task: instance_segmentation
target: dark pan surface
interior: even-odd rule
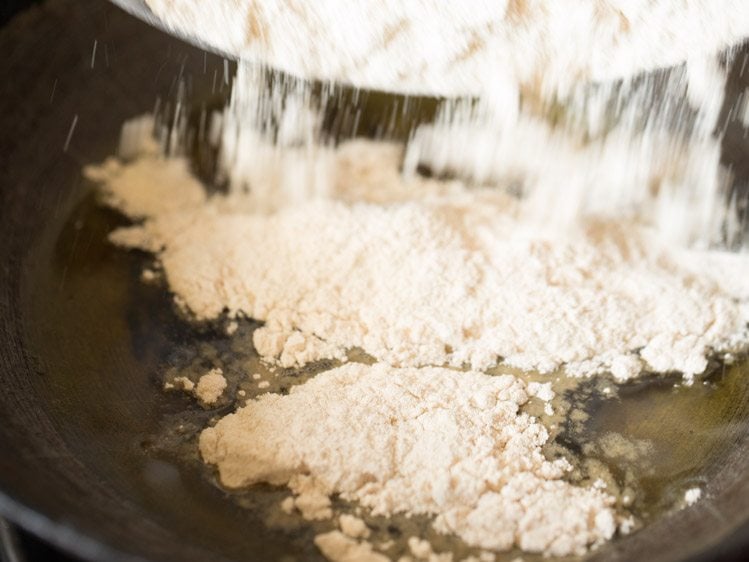
[[[151,110],[158,95],[168,96],[180,73],[192,75],[210,89],[214,68],[223,73],[223,62],[172,40],[102,1],[60,1],[29,9],[2,31],[0,45],[5,55],[0,59],[2,123],[0,150],[2,154],[0,308],[2,391],[0,395],[0,511],[24,526],[90,559],[127,559],[145,557],[158,560],[248,559],[238,553],[254,553],[249,559],[278,559],[273,553],[294,553],[285,537],[269,536],[247,510],[223,506],[222,493],[210,486],[197,487],[197,494],[179,494],[188,484],[146,455],[142,443],[158,418],[160,404],[149,377],[149,365],[156,365],[146,346],[131,340],[122,299],[137,298],[116,285],[98,290],[95,284],[128,271],[127,255],[99,254],[108,225],[94,224],[82,234],[76,249],[71,234],[70,214],[87,198],[81,179],[81,164],[100,160],[115,149],[123,119]],[[76,257],[85,256],[89,274],[75,269]],[[76,114],[78,118],[66,153],[63,149]],[[216,518],[211,504],[220,504],[224,518]],[[158,503],[172,506],[159,515]],[[97,44],[96,58],[91,68],[94,40]]]
[[[179,462],[154,450],[153,437],[191,406],[188,400],[158,392],[159,374],[176,355],[188,353],[198,340],[218,345],[218,336],[209,330],[198,334],[176,316],[168,296],[161,287],[143,285],[136,280],[146,257],[114,250],[106,244],[105,234],[124,219],[95,207],[90,185],[82,180],[81,166],[100,161],[115,150],[123,120],[153,109],[155,100],[172,98],[181,78],[195,99],[206,100],[215,91],[226,93],[223,60],[169,38],[100,0],[52,0],[25,12],[0,32],[0,206],[0,514],[77,554],[94,560],[317,560],[320,555],[308,547],[312,530],[269,530],[255,510],[241,507],[213,484],[200,462]],[[749,442],[744,422],[749,406],[749,386],[736,377],[717,384],[713,397],[725,421],[716,450],[700,450],[709,460],[701,477],[713,477],[707,488],[710,498],[693,509],[675,513],[593,555],[593,559],[632,560],[716,559],[722,552],[737,556],[749,537],[742,526],[749,515]],[[727,150],[739,167],[744,160],[744,144],[735,142]],[[210,415],[194,410],[185,423],[205,423]],[[743,139],[741,131],[732,129],[729,138]]]

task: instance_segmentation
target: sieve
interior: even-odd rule
[[[687,2],[678,17],[664,15],[673,9],[666,0],[643,3],[597,2],[593,0],[577,0],[586,9],[575,11],[575,41],[570,40],[569,10],[562,3],[468,0],[414,0],[407,2],[372,0],[338,0],[287,2],[276,0],[213,0],[208,11],[193,0],[111,0],[137,17],[194,45],[230,59],[242,59],[303,78],[403,94],[453,97],[486,95],[500,103],[508,103],[503,90],[519,82],[521,91],[548,94],[547,90],[565,91],[577,83],[609,81],[678,65],[699,46],[701,52],[716,52],[749,36],[749,10],[741,8],[735,0],[716,0],[710,3]]]

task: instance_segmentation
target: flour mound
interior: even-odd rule
[[[211,405],[216,403],[222,395],[227,386],[227,382],[220,368],[210,369],[209,372],[201,376],[195,388],[195,394],[201,402],[207,405]]]
[[[266,322],[254,335],[255,346],[266,361],[292,367],[325,358],[344,359],[346,350],[359,348],[380,361],[397,366],[449,365],[484,370],[500,362],[523,369],[550,372],[564,366],[569,374],[583,377],[609,370],[619,381],[631,378],[643,371],[684,373],[688,380],[705,370],[711,352],[745,344],[749,288],[749,257],[712,251],[686,250],[663,241],[655,232],[633,220],[589,217],[562,231],[524,222],[521,202],[499,190],[466,187],[457,182],[402,178],[398,171],[402,152],[387,143],[358,141],[345,143],[331,155],[329,175],[334,186],[331,197],[289,205],[268,214],[253,207],[252,193],[201,198],[201,189],[184,166],[149,154],[129,164],[90,169],[89,175],[104,183],[105,200],[144,222],[112,233],[114,243],[155,252],[178,303],[201,320],[218,318],[225,310]],[[378,174],[366,174],[351,163],[363,161]],[[163,203],[183,189],[179,205]]]
[[[569,466],[565,460],[547,461],[540,449],[549,437],[545,428],[518,408],[529,399],[523,383],[511,375],[491,376],[475,372],[460,372],[439,368],[394,368],[383,364],[367,365],[353,363],[322,373],[303,385],[294,387],[287,396],[267,393],[202,432],[199,447],[205,462],[216,465],[222,483],[231,489],[263,482],[297,488],[300,476],[305,485],[300,496],[313,492],[341,495],[344,499],[357,501],[377,516],[400,513],[436,515],[434,527],[441,532],[454,533],[471,545],[503,551],[517,545],[527,551],[561,555],[585,552],[586,547],[609,539],[616,530],[612,497],[597,488],[579,488],[561,480]]]

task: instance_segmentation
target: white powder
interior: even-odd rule
[[[312,520],[321,520],[331,518],[333,514],[331,506],[331,501],[328,493],[318,485],[314,478],[300,472],[289,477],[288,485],[297,495],[293,499],[293,507],[299,511],[305,519]]]
[[[258,352],[263,356],[276,358],[279,365],[284,368],[297,367],[322,359],[332,359],[345,360],[345,354],[340,346],[326,342],[313,334],[286,330],[273,326],[269,326],[253,332],[253,343]]]
[[[522,195],[521,215],[526,226],[563,227],[586,217],[629,219],[653,226],[664,240],[683,245],[709,246],[734,237],[741,228],[735,210],[725,204],[730,172],[721,167],[721,141],[711,133],[721,127],[717,122],[723,101],[726,73],[714,58],[700,57],[663,75],[654,75],[614,84],[578,85],[562,99],[504,99],[513,94],[497,90],[483,100],[447,100],[441,103],[435,123],[419,125],[409,140],[402,164],[404,176],[413,177],[419,167]],[[326,198],[341,194],[335,178],[346,177],[348,199],[388,198],[384,185],[399,185],[391,176],[401,165],[398,146],[390,146],[398,165],[388,168],[377,165],[384,152],[369,155],[362,151],[345,164],[320,140],[321,106],[336,104],[337,96],[323,94],[317,103],[309,85],[240,64],[233,88],[231,102],[221,118],[220,168],[234,192],[250,192],[252,209],[270,211],[317,198]],[[380,186],[377,191],[365,188],[372,183]]]
[[[529,551],[560,555],[584,552],[586,547],[611,537],[617,527],[611,506],[614,499],[597,488],[578,488],[561,480],[569,466],[565,460],[547,461],[540,450],[549,435],[541,425],[517,410],[528,398],[521,381],[509,375],[495,376],[435,368],[397,369],[380,363],[372,366],[352,363],[319,375],[285,395],[265,394],[202,432],[199,445],[205,461],[217,465],[222,484],[233,489],[261,482],[288,484],[297,495],[296,507],[305,496],[338,493],[345,499],[357,501],[377,515],[400,513],[423,513],[436,515],[434,525],[440,532],[455,533],[472,546],[503,550],[518,546]]]
[[[434,552],[430,543],[417,537],[410,537],[407,542],[410,551],[413,557],[402,557],[398,562],[410,562],[413,560],[428,562],[453,562],[453,558],[452,553],[442,553],[438,554]]]
[[[333,562],[391,562],[389,557],[373,551],[372,545],[365,541],[358,541],[352,538],[348,537],[340,531],[332,531],[324,534],[317,535],[314,540],[315,544],[327,558]]]
[[[550,402],[555,396],[552,386],[550,382],[545,383],[531,382],[527,384],[527,391],[530,396],[533,396],[544,402]]]
[[[132,163],[95,169],[93,176],[106,181],[107,201],[136,216],[148,216],[144,223],[112,233],[113,242],[156,252],[176,301],[200,319],[216,318],[226,309],[266,322],[254,335],[254,343],[265,360],[288,366],[326,357],[341,359],[347,349],[358,347],[379,360],[395,365],[467,365],[484,370],[502,361],[511,366],[548,372],[564,366],[569,374],[585,376],[608,370],[623,381],[645,369],[657,372],[682,371],[688,380],[705,369],[710,352],[745,343],[749,290],[749,256],[683,249],[663,242],[651,229],[630,219],[583,219],[562,232],[522,221],[523,202],[494,189],[467,188],[459,183],[419,179],[403,180],[398,171],[400,150],[385,143],[354,141],[341,145],[330,162],[329,176],[334,182],[331,199],[307,201],[267,214],[254,211],[253,195],[234,194],[204,200],[200,186],[189,175],[184,161],[164,167],[165,160],[148,154]],[[181,189],[180,207],[165,207],[163,201]],[[362,161],[377,174],[360,173],[355,163]],[[146,190],[155,203],[151,209],[141,205]]]
[[[632,75],[639,71],[676,64],[697,53],[711,53],[749,36],[749,9],[743,0],[570,0],[549,2],[545,0],[408,0],[323,0],[312,2],[212,0],[147,0],[148,5],[169,27],[199,39],[214,48],[303,77],[346,82],[359,87],[448,96],[473,95],[494,89],[499,81],[547,91],[569,85],[582,78],[601,81]]]
[[[150,137],[147,141],[132,150],[142,156],[125,165],[115,158],[109,158],[100,166],[86,166],[86,176],[95,181],[107,181],[109,188],[103,192],[107,203],[121,210],[133,219],[149,216],[155,213],[169,212],[181,208],[186,209],[203,204],[206,199],[205,192],[200,182],[189,173],[189,164],[185,159],[161,157],[158,145]],[[178,176],[181,181],[174,181]]]
[[[684,495],[684,501],[687,506],[691,506],[701,499],[702,495],[702,490],[698,487],[694,487],[696,488],[691,488],[686,491]]]
[[[195,395],[201,402],[207,405],[211,405],[216,403],[223,393],[227,386],[227,382],[220,368],[215,368],[200,377],[195,388]]]
[[[584,217],[630,218],[653,226],[664,240],[686,246],[720,244],[730,213],[725,204],[729,173],[720,166],[721,142],[712,132],[722,126],[717,122],[723,102],[726,73],[714,58],[699,58],[669,72],[614,84],[576,87],[571,94],[552,105],[545,101],[525,102],[512,112],[490,101],[458,100],[444,103],[435,122],[418,127],[409,142],[404,164],[405,175],[412,175],[420,165],[437,174],[449,174],[521,192],[524,200],[522,211],[526,222],[544,225],[574,224]]]
[[[370,535],[370,531],[365,522],[361,519],[349,514],[342,514],[339,518],[339,525],[343,533],[349,537],[354,538],[366,538]]]
[[[141,278],[144,282],[149,283],[150,283],[156,280],[157,276],[157,275],[153,270],[145,268],[141,273]]]
[[[179,376],[174,378],[173,383],[174,388],[180,388],[187,392],[192,392],[195,387],[195,383],[188,378],[184,376]]]
[[[292,514],[295,508],[295,501],[293,496],[288,496],[281,502],[280,506],[283,511],[288,514]]]

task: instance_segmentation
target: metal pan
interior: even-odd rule
[[[83,558],[94,560],[247,561],[322,559],[310,544],[314,528],[286,529],[265,525],[260,510],[229,500],[198,461],[163,454],[153,440],[190,408],[188,400],[158,392],[159,374],[176,354],[189,354],[198,341],[216,344],[220,338],[209,329],[197,334],[177,316],[165,291],[136,282],[145,256],[114,251],[106,242],[106,234],[124,219],[95,207],[90,186],[82,180],[81,166],[104,159],[115,150],[122,121],[152,109],[156,99],[170,99],[182,79],[195,100],[205,101],[226,95],[225,61],[167,36],[105,2],[93,0],[50,0],[25,11],[0,30],[0,224],[0,515]],[[749,441],[743,417],[749,409],[749,390],[738,384],[724,403],[721,447],[710,453],[708,499],[694,508],[664,516],[642,531],[613,543],[590,556],[597,560],[704,560],[738,556],[749,542]],[[726,155],[745,168],[743,132],[731,129]],[[185,420],[198,428],[212,414],[193,410]],[[190,449],[190,439],[174,436],[175,446]],[[278,491],[262,490],[270,499]]]

